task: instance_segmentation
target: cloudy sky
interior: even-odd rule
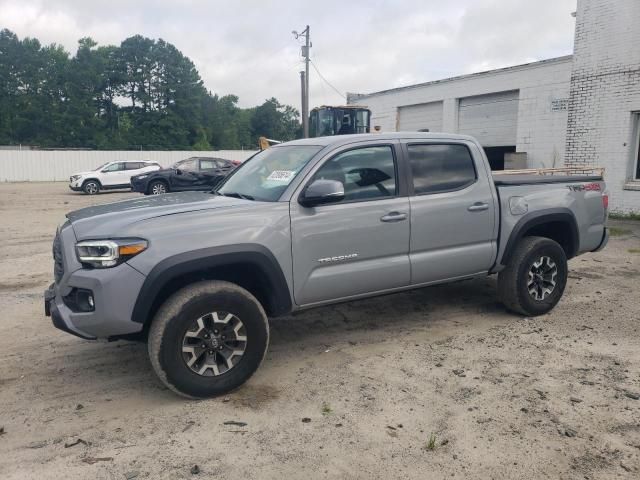
[[[9,28],[21,37],[33,36],[45,43],[58,43],[75,53],[78,38],[90,36],[101,44],[118,44],[125,38],[136,34],[163,39],[175,45],[195,62],[207,88],[221,95],[232,93],[238,95],[242,106],[253,106],[274,95],[282,102],[299,107],[299,71],[303,68],[299,43],[290,32],[311,25],[312,59],[324,77],[340,91],[363,93],[569,54],[572,50],[575,21],[571,16],[576,7],[576,0],[350,0],[305,1],[301,0],[225,0],[120,0],[100,1],[74,0],[0,0],[0,28]],[[311,68],[311,106],[340,103],[345,100],[327,85]]]

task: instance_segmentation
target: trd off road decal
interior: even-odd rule
[[[567,188],[572,191],[601,191],[601,187],[600,184],[596,183],[587,183],[589,184],[575,185],[568,185]]]

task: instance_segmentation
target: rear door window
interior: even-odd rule
[[[476,182],[477,176],[473,159],[467,146],[459,144],[411,144],[407,146],[413,180],[414,194],[417,195],[439,193],[460,190]]]

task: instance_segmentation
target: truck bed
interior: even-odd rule
[[[511,186],[520,185],[543,184],[568,183],[587,182],[593,182],[602,181],[603,177],[600,175],[547,175],[525,174],[510,175],[500,174],[493,174],[493,181],[496,186]]]

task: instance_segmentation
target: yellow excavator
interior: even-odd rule
[[[312,109],[310,113],[309,126],[309,136],[314,137],[366,133],[370,133],[371,111],[365,106],[348,105],[342,106],[328,106],[325,105]]]
[[[275,140],[266,138],[268,137],[260,136],[258,140],[259,147],[260,151],[266,150],[267,149],[272,145],[278,144],[283,142]]]
[[[312,109],[310,113],[309,124],[309,137],[316,137],[364,133],[370,133],[371,112],[367,107],[350,105],[342,106],[328,106],[325,105]],[[271,146],[282,142],[264,137],[259,137],[259,147],[261,151],[266,149]]]

